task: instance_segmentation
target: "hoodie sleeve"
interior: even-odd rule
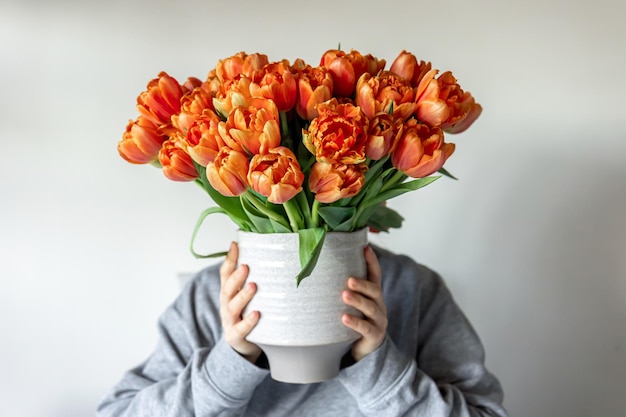
[[[142,364],[126,373],[102,400],[97,409],[98,417],[169,417],[238,416],[243,415],[254,390],[270,372],[250,363],[234,351],[221,337],[221,325],[217,306],[209,295],[214,289],[200,284],[200,280],[196,279],[189,284],[175,303],[164,312],[159,321],[159,342],[153,354]],[[209,280],[220,282],[217,278],[208,275]],[[201,316],[195,312],[208,312]]]
[[[387,338],[378,349],[355,364],[343,370],[339,377],[340,381],[355,398],[362,413],[367,416],[393,415],[399,416],[460,417],[508,417],[502,405],[503,394],[499,381],[485,368],[483,347],[476,333],[453,299],[441,278],[433,272],[417,264],[410,267],[404,266],[401,279],[407,279],[406,274],[407,269],[419,274],[419,306],[414,311],[412,321],[417,321],[417,326],[410,326],[405,319],[401,329],[389,329]],[[400,336],[417,337],[417,351],[413,357],[400,351],[390,336],[389,332]],[[406,329],[418,329],[415,335],[406,335]],[[410,310],[408,303],[405,310]]]

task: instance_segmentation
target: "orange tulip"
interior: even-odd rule
[[[412,118],[405,126],[404,132],[400,137],[396,147],[392,154],[391,159],[393,164],[397,169],[414,178],[421,178],[429,175],[439,170],[443,165],[446,160],[454,151],[454,144],[444,143],[444,136],[443,131],[439,128],[433,128],[423,124],[419,124]]]
[[[448,119],[442,123],[441,128],[447,132],[452,133],[460,133],[468,128],[478,117],[482,111],[482,107],[478,104],[470,93],[462,90],[455,77],[449,71],[443,73],[438,79],[438,83],[440,87],[440,98],[446,102],[450,112]]]
[[[450,111],[445,101],[440,98],[440,89],[439,84],[435,76],[439,70],[430,70],[424,77],[417,88],[416,95],[416,110],[415,114],[420,121],[434,127],[438,127],[448,119]]]
[[[418,62],[416,57],[412,54],[403,50],[394,61],[389,70],[404,79],[409,81],[410,85],[414,87],[417,87],[422,79],[431,69],[431,63],[423,61]]]
[[[244,52],[240,52],[226,59],[218,61],[215,70],[217,77],[222,81],[231,81],[236,79],[240,75],[245,75],[246,77],[256,81],[258,76],[257,74],[269,61],[266,55],[257,53],[248,55]]]
[[[296,105],[296,112],[302,119],[311,120],[318,116],[317,105],[328,100],[332,97],[333,87],[332,75],[323,67],[318,67],[314,68],[308,65],[299,70],[297,74],[297,81],[298,91]]]
[[[253,155],[261,153],[267,153],[269,149],[279,146],[281,140],[278,109],[272,100],[257,98],[250,98],[248,107],[237,107],[230,113],[225,123],[220,123],[219,128],[219,133],[226,144],[237,151],[249,153]]]
[[[161,164],[164,175],[169,179],[175,181],[192,181],[199,177],[190,155],[185,150],[176,144],[176,139],[172,138],[167,140],[164,142],[158,155],[158,159]]]
[[[451,72],[445,72],[435,80],[436,70],[430,70],[417,88],[416,100],[417,106],[415,114],[419,120],[434,127],[440,127],[450,133],[459,133],[467,129],[478,117],[482,111],[482,107],[477,103],[469,92],[464,92],[460,87]]]
[[[218,153],[214,161],[207,164],[206,171],[207,178],[213,188],[214,188],[223,195],[232,197],[240,195],[247,189],[248,185],[246,177],[248,172],[249,162],[247,157],[242,153],[231,149],[227,147],[222,147]]]
[[[208,74],[206,79],[203,84],[204,88],[208,90],[213,97],[220,91],[223,81],[218,78],[215,68],[208,73]]]
[[[180,112],[180,100],[183,94],[183,90],[177,81],[164,72],[160,72],[158,77],[150,81],[147,86],[147,90],[141,93],[137,98],[137,108],[141,115],[150,121],[164,133],[171,127],[171,116]]]
[[[276,204],[282,204],[289,200],[302,191],[302,184],[304,180],[304,175],[301,170],[300,166],[295,155],[289,148],[280,146],[269,150],[268,154],[255,155],[250,162],[248,177],[248,181],[253,190],[267,197],[269,202]]]
[[[356,101],[362,112],[369,118],[373,118],[375,114],[392,110],[394,117],[404,119],[410,117],[415,110],[416,106],[414,102],[414,92],[408,81],[388,71],[383,71],[379,76],[372,76],[367,73],[363,74],[357,82]]]
[[[296,81],[294,75],[291,73],[288,61],[282,61],[277,63],[269,64],[263,67],[262,72],[262,77],[259,82],[250,84],[250,92],[252,96],[270,99],[274,101],[279,111],[289,111],[294,107],[296,99]]]
[[[303,141],[308,150],[315,155],[317,160],[321,162],[355,164],[365,161],[365,145],[367,138],[368,121],[359,108],[349,103],[340,104],[334,98],[317,106],[319,116],[312,121],[307,132],[303,132]]]
[[[342,198],[346,198],[354,196],[360,191],[365,181],[366,164],[347,165],[339,163],[334,164],[323,162],[316,162],[313,166],[309,178],[309,188],[315,195],[315,199],[323,203],[332,203]]]
[[[398,138],[402,131],[403,124],[401,119],[396,119],[391,115],[387,113],[379,113],[370,120],[368,132],[368,136],[365,149],[366,156],[372,160],[379,160],[391,152],[394,148]]]
[[[351,97],[355,91],[357,81],[362,74],[367,73],[371,75],[375,75],[385,67],[386,60],[379,60],[371,55],[364,56],[354,49],[349,53],[339,50],[328,50],[323,55],[320,61],[320,65],[328,69],[332,76],[335,96]]]
[[[220,149],[226,145],[219,134],[218,127],[220,120],[214,113],[208,111],[203,115],[198,117],[188,130],[185,139],[188,153],[196,163],[206,167],[208,163],[214,161]]]
[[[213,105],[215,109],[223,118],[227,118],[234,108],[242,106],[246,106],[251,97],[250,90],[251,79],[243,75],[242,75],[233,80],[227,81],[219,85],[219,89],[215,94],[213,100]]]
[[[162,144],[165,139],[157,130],[153,123],[141,116],[135,121],[130,120],[122,139],[118,144],[118,151],[121,157],[130,163],[141,164],[149,163],[156,159]]]
[[[201,86],[203,83],[201,80],[195,77],[188,77],[188,78],[182,86],[181,86],[183,90],[183,93],[186,94]]]
[[[172,125],[179,130],[185,135],[187,131],[196,119],[206,111],[213,113],[213,99],[210,93],[206,87],[199,86],[185,94],[181,99],[181,104],[180,113],[172,115]]]

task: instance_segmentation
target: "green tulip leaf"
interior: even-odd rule
[[[224,214],[228,214],[222,208],[218,207],[212,207],[203,211],[199,217],[194,228],[191,239],[190,246],[190,250],[194,257],[201,259],[218,257],[225,256],[228,252],[218,252],[206,255],[202,255],[196,252],[194,248],[195,239],[200,228],[207,216],[211,214],[219,213]]]
[[[363,202],[362,206],[367,207],[379,204],[383,202],[399,196],[405,193],[419,189],[428,185],[440,178],[442,176],[430,176],[399,184],[375,196],[368,200]]]
[[[454,180],[458,180],[459,179],[454,176],[448,171],[444,168],[443,167],[439,169],[438,172],[444,176],[445,176]]]
[[[378,230],[387,232],[391,228],[400,228],[404,219],[401,215],[394,210],[388,207],[382,205],[375,206],[373,212],[367,221],[367,225],[373,228]]]
[[[323,206],[318,209],[319,215],[329,227],[331,230],[335,230],[341,224],[352,219],[356,212],[356,207],[341,207],[327,206]]]
[[[244,211],[252,223],[254,227],[254,232],[259,233],[274,233],[274,228],[269,218],[265,216],[253,205],[249,201],[245,199],[241,199],[241,204]]]
[[[273,228],[273,233],[291,233],[292,231],[291,229],[278,222],[271,218],[269,220]]]
[[[194,160],[194,165],[200,177],[196,181],[209,195],[214,202],[224,210],[224,211],[241,230],[246,231],[251,231],[251,226],[248,217],[243,209],[239,198],[235,197],[228,197],[223,195],[212,187],[206,176],[206,168],[198,164]]]
[[[299,253],[301,268],[302,268],[300,272],[296,277],[296,285],[299,286],[300,282],[311,274],[316,265],[324,242],[326,231],[324,228],[310,228],[308,229],[301,229],[298,231],[299,237]]]

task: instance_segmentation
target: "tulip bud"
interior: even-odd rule
[[[242,153],[231,149],[227,147],[222,147],[213,162],[208,163],[206,169],[206,176],[212,187],[225,196],[237,196],[243,193],[247,189],[248,185],[246,177],[248,172],[249,162],[246,156]]]
[[[130,163],[141,164],[148,163],[156,159],[162,144],[165,138],[157,132],[157,128],[149,121],[145,118],[140,116],[136,121],[129,121],[122,139],[118,144],[118,151],[121,157]]]
[[[414,118],[405,127],[405,131],[401,136],[395,149],[392,154],[391,159],[393,164],[397,169],[414,178],[421,178],[429,175],[439,170],[443,165],[446,159],[453,151],[453,147],[451,148],[444,143],[444,137],[442,129],[428,127],[427,125],[414,123]]]
[[[304,177],[296,157],[289,148],[280,146],[269,150],[268,154],[260,154],[253,157],[250,163],[248,176],[248,180],[253,190],[267,197],[269,202],[276,204],[281,204],[291,199],[301,191]]]
[[[192,181],[199,177],[190,155],[185,150],[178,146],[176,144],[174,139],[169,139],[162,144],[163,145],[158,155],[159,162],[161,163],[164,175],[169,179],[175,181]]]
[[[309,188],[315,195],[315,199],[323,203],[332,203],[342,198],[348,198],[356,195],[361,189],[365,181],[365,173],[368,167],[364,164],[348,165],[339,163],[335,164],[320,162],[316,162],[313,166],[309,178]]]

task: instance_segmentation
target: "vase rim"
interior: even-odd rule
[[[267,233],[257,232],[245,231],[240,229],[236,229],[238,234],[249,235],[266,235],[270,236],[275,235],[273,236],[284,235],[297,235],[297,232],[277,232]],[[362,233],[367,232],[368,228],[364,226],[363,228],[348,232],[336,231],[327,231],[326,234],[342,234],[346,235],[351,234],[358,234]]]

